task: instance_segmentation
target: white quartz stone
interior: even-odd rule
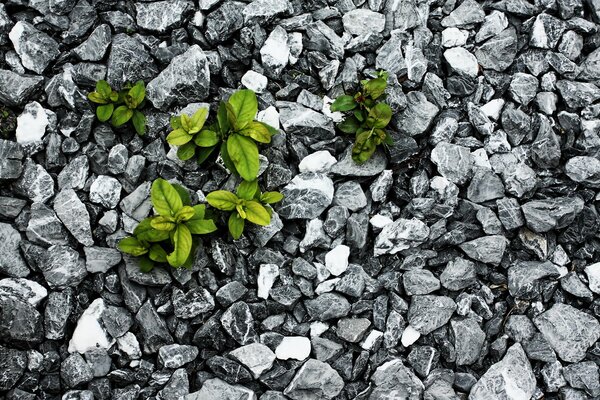
[[[478,62],[475,56],[463,47],[455,47],[447,50],[443,53],[445,59],[452,69],[460,73],[463,73],[470,76],[475,77],[478,75],[479,67]]]
[[[115,340],[111,338],[101,322],[101,316],[105,308],[104,300],[101,297],[92,302],[79,318],[68,347],[69,353],[78,352],[82,354],[90,350],[97,348],[107,349],[114,344]]]
[[[449,48],[451,47],[462,46],[466,44],[468,37],[468,32],[459,29],[455,27],[450,27],[442,30],[442,39],[441,43],[443,47]]]
[[[242,85],[251,90],[257,93],[262,93],[267,87],[268,81],[267,77],[259,73],[252,70],[249,70],[242,76],[241,81]]]
[[[401,342],[404,347],[406,347],[410,346],[414,343],[420,338],[421,334],[415,329],[412,326],[408,325],[405,330],[404,330],[401,338]]]
[[[337,159],[331,155],[329,151],[325,150],[321,150],[310,154],[303,158],[299,164],[299,168],[300,172],[316,172],[325,173],[329,172],[332,166],[337,163]]]
[[[260,298],[267,299],[270,291],[276,279],[279,275],[279,267],[274,264],[262,264],[259,268],[259,273],[257,281],[258,288],[257,292],[257,296]]]
[[[600,263],[596,263],[586,266],[584,270],[588,278],[590,290],[595,293],[600,294]]]
[[[284,337],[281,342],[277,347],[275,353],[277,359],[284,360],[293,359],[302,361],[309,357],[311,349],[311,343],[309,339],[305,337],[297,336],[293,336],[291,337]]]
[[[350,252],[350,248],[345,245],[338,245],[333,249],[328,252],[325,256],[325,263],[326,267],[332,275],[336,276],[340,275],[347,270],[348,266],[348,260]]]
[[[481,110],[490,118],[494,120],[498,120],[501,112],[504,106],[505,102],[503,99],[493,99],[481,107]]]
[[[270,106],[262,111],[258,112],[257,119],[259,121],[265,123],[278,130],[280,129],[279,113],[274,106]]]
[[[394,221],[390,218],[386,216],[379,214],[375,214],[370,220],[371,225],[375,228],[381,229],[387,225],[393,222]]]
[[[49,121],[46,111],[39,102],[34,101],[27,104],[22,113],[17,118],[16,141],[21,144],[27,144],[41,141],[46,131]]]

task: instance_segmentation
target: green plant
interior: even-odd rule
[[[272,208],[268,205],[281,201],[284,196],[278,192],[269,192],[261,193],[256,179],[251,181],[242,181],[238,187],[235,194],[229,191],[223,190],[213,191],[206,196],[207,202],[213,207],[223,211],[231,211],[228,221],[228,225],[229,231],[234,239],[239,239],[243,232],[246,220],[252,223],[262,226],[266,226],[270,224],[271,220]]]
[[[101,80],[97,82],[95,91],[88,94],[88,99],[93,102],[99,104],[96,109],[97,118],[102,122],[111,121],[112,126],[119,127],[131,120],[136,132],[141,136],[145,134],[146,128],[146,119],[144,115],[140,110],[145,104],[146,89],[143,81],[138,81],[134,85],[128,84],[119,92],[113,90],[106,81]]]
[[[133,236],[124,238],[117,245],[122,252],[136,256],[142,256],[140,263],[141,270],[148,273],[156,263],[167,263],[174,267],[191,267],[194,244],[193,235],[207,234],[218,230],[213,220],[205,218],[205,205],[197,205],[191,206],[190,198],[186,190],[180,186],[159,178],[154,181],[151,188],[151,200],[157,215],[147,218],[140,222],[134,230]]]
[[[335,99],[331,106],[331,111],[337,111],[346,113],[346,118],[336,126],[344,133],[355,134],[355,141],[352,151],[352,158],[357,163],[363,163],[371,157],[378,145],[385,144],[389,145],[393,144],[391,137],[385,130],[392,117],[392,111],[389,105],[380,101],[385,99],[385,90],[387,86],[388,73],[384,71],[379,71],[375,78],[361,81],[361,90],[353,95],[342,95]]]
[[[195,156],[200,165],[204,162],[218,149],[227,168],[247,181],[251,181],[257,178],[259,167],[259,160],[258,143],[270,143],[272,136],[278,132],[275,128],[254,119],[258,110],[258,105],[255,93],[250,90],[239,90],[231,95],[227,102],[221,102],[218,109],[216,121],[205,128],[205,123],[208,116],[208,110],[202,108],[192,116],[183,115],[170,118],[173,130],[167,135],[167,141],[171,144],[179,147],[177,154],[180,159],[187,160]]]

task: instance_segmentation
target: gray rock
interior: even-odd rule
[[[149,272],[141,272],[139,264],[139,259],[127,254],[123,254],[122,256],[125,263],[125,271],[129,280],[141,285],[148,286],[162,286],[171,283],[172,279],[167,269],[163,268],[154,268]]]
[[[500,72],[504,71],[512,64],[517,53],[517,37],[515,29],[511,27],[504,30],[487,41],[476,49],[474,53],[480,65],[486,69],[491,69]],[[479,30],[478,36],[483,31]]]
[[[335,135],[335,133],[332,120],[323,114],[301,105],[297,103],[287,103],[280,110],[280,118],[282,126],[286,133],[296,135],[307,145],[324,140],[332,139]]]
[[[379,366],[371,376],[371,380],[374,386],[372,391],[368,398],[370,400],[383,400],[387,398],[392,394],[399,399],[418,399],[422,398],[424,388],[423,384],[410,368],[406,367],[399,358],[395,358]]]
[[[61,171],[58,175],[57,180],[59,190],[66,188],[71,188],[77,190],[83,189],[88,176],[89,168],[89,164],[87,156],[82,155],[71,160]]]
[[[316,218],[331,205],[334,195],[334,188],[332,180],[324,174],[314,173],[303,173],[294,177],[291,182],[282,189],[282,193],[284,197],[283,201],[276,208],[277,213],[282,217],[288,219],[311,219]]]
[[[332,173],[337,175],[346,176],[365,177],[378,175],[387,167],[387,158],[384,152],[377,149],[370,159],[364,163],[358,165],[352,158],[352,145],[345,150],[340,159],[331,169]]]
[[[566,268],[558,266],[548,261],[544,262],[528,261],[520,261],[515,265],[511,266],[508,270],[508,286],[510,294],[517,299],[533,300],[541,291],[540,285],[542,280],[550,278],[555,279],[560,277],[566,274]]]
[[[506,191],[519,198],[523,197],[533,192],[537,185],[537,174],[533,169],[524,163],[518,163],[509,165],[501,174],[505,184]]]
[[[400,133],[411,136],[420,135],[428,130],[433,120],[440,110],[436,105],[428,101],[425,95],[421,92],[413,91],[406,94],[407,107],[399,113],[395,121],[392,122]]]
[[[21,161],[24,156],[22,148],[18,143],[11,141],[0,139],[0,180],[17,179],[21,174],[23,169]]]
[[[30,271],[19,250],[19,246],[22,240],[20,233],[9,224],[5,223],[0,223],[0,238],[3,238],[0,242],[0,272],[11,277],[24,277],[29,275]]]
[[[104,309],[101,313],[100,319],[107,332],[114,338],[122,338],[129,330],[133,324],[133,320],[132,316],[127,309],[110,305],[106,305]]]
[[[125,172],[127,166],[128,160],[128,151],[126,147],[122,144],[118,144],[112,147],[108,155],[108,166],[109,170],[112,174],[117,175]]]
[[[50,288],[55,289],[63,289],[69,287],[74,287],[80,284],[86,276],[87,272],[85,266],[84,261],[80,256],[78,252],[70,247],[61,245],[53,245],[47,251],[44,258],[39,266]]]
[[[92,370],[88,364],[79,353],[73,353],[62,362],[60,374],[63,380],[70,389],[82,384],[89,382],[94,378]]]
[[[544,337],[562,360],[569,362],[579,362],[585,358],[587,349],[595,343],[600,337],[600,324],[596,318],[588,314],[578,310],[568,304],[557,303],[553,307],[534,318],[534,323]]]
[[[467,192],[467,198],[476,203],[480,203],[504,197],[504,186],[500,178],[495,173],[488,169],[482,168],[478,168],[475,173],[469,185]]]
[[[546,391],[552,393],[556,392],[562,387],[567,385],[567,381],[565,379],[563,375],[563,368],[561,362],[557,360],[553,362],[545,364],[541,371],[541,375],[543,379],[546,386]]]
[[[420,269],[406,271],[402,277],[403,284],[406,294],[410,296],[415,295],[422,295],[432,293],[440,288],[440,281],[428,270]]]
[[[144,29],[160,33],[164,32],[180,25],[185,15],[194,8],[193,2],[184,0],[178,0],[168,1],[164,0],[155,2],[138,2],[135,4],[136,12],[136,21],[138,26]]]
[[[306,26],[306,32],[308,39],[305,43],[305,47],[309,50],[313,50],[322,52],[327,56],[334,59],[342,59],[344,55],[344,41],[336,34],[334,30],[327,25],[322,21],[316,21]]]
[[[304,304],[308,314],[313,320],[322,321],[344,317],[350,313],[350,304],[344,296],[336,293],[324,293],[313,299],[305,300]]]
[[[338,395],[342,390],[344,386],[344,382],[336,370],[335,370],[328,364],[311,358],[307,360],[297,372],[292,380],[282,393],[294,400],[319,400],[332,399]]]
[[[28,158],[25,163],[22,175],[15,183],[14,188],[16,192],[29,198],[33,202],[39,202],[44,203],[54,195],[54,181],[51,175],[39,164],[35,164],[32,160]]]
[[[563,290],[572,295],[578,297],[592,301],[593,299],[593,294],[591,290],[582,281],[575,272],[570,272],[564,276],[560,279],[561,287]]]
[[[0,347],[0,390],[4,391],[8,391],[14,387],[25,372],[28,362],[27,352],[1,346]],[[17,396],[16,391],[13,391],[13,396]]]
[[[270,348],[263,344],[257,343],[253,343],[238,348],[231,351],[228,355],[246,367],[251,371],[255,378],[259,378],[263,373],[271,369],[276,358],[275,354]]]
[[[449,261],[440,276],[441,285],[449,290],[458,291],[466,288],[472,285],[476,282],[476,271],[474,263],[461,257]]]
[[[244,23],[244,17],[242,13],[245,7],[245,4],[237,1],[227,1],[218,8],[210,13],[206,18],[206,38],[213,43],[219,43],[227,40],[236,32],[241,29]]]
[[[54,210],[57,215],[76,240],[85,246],[90,246],[95,243],[92,237],[89,214],[85,206],[78,197],[74,190],[69,188],[66,188],[57,194],[54,200]]]
[[[198,347],[189,345],[169,344],[161,347],[158,352],[158,361],[163,367],[168,368],[176,369],[195,360],[199,353]]]
[[[45,338],[52,340],[58,340],[65,337],[65,329],[73,308],[72,302],[73,298],[73,292],[68,289],[61,291],[54,291],[49,294],[44,313],[44,322]]]
[[[10,296],[0,296],[0,338],[4,342],[19,346],[30,346],[41,342],[43,338],[44,330],[42,326],[42,318],[40,314],[33,305]]]
[[[408,313],[408,321],[410,325],[422,335],[426,335],[446,324],[450,319],[457,307],[455,302],[450,298],[445,296],[425,295],[421,295],[412,297]]]
[[[471,173],[473,166],[472,156],[468,148],[461,146],[445,142],[441,142],[431,151],[431,161],[437,165],[439,173],[450,181],[459,185],[463,184],[471,177]]]
[[[498,399],[523,398],[530,398],[533,394],[536,388],[536,380],[529,361],[520,344],[516,343],[508,349],[504,357],[500,362],[493,364],[472,388],[469,396],[469,400]]]
[[[560,197],[556,198],[531,201],[522,205],[522,209],[528,228],[535,232],[547,232],[554,229],[561,229],[570,225],[578,214],[583,210],[584,201],[577,197]]]
[[[173,288],[172,301],[175,311],[175,315],[179,318],[186,319],[194,318],[202,313],[210,312],[215,306],[214,297],[204,288],[200,287],[196,287],[184,293],[183,291],[177,288]]]
[[[472,317],[460,320],[452,320],[450,323],[452,334],[454,341],[454,346],[456,353],[456,365],[470,365],[476,363],[481,354],[486,336],[476,319]]]
[[[386,254],[394,254],[400,251],[411,248],[416,247],[425,242],[428,238],[430,231],[429,227],[424,223],[416,218],[408,219],[399,218],[395,221],[385,226],[375,240],[374,249],[374,256]]]
[[[282,16],[293,12],[293,8],[291,4],[288,0],[254,0],[245,7],[242,12],[245,24],[248,25],[255,23],[264,24],[272,21],[276,17]]]
[[[75,48],[73,51],[82,61],[99,61],[103,59],[109,45],[111,44],[112,36],[110,28],[108,24],[102,24],[95,28],[85,41]]]
[[[257,397],[253,391],[241,385],[232,385],[218,378],[212,378],[205,381],[199,391],[189,394],[183,397],[183,400],[204,400],[208,399],[231,400],[256,400]]]
[[[355,343],[359,342],[364,336],[371,325],[371,320],[364,318],[343,318],[338,321],[336,333],[338,337],[346,341],[346,342]]]
[[[335,192],[333,202],[335,205],[342,206],[354,212],[364,208],[367,204],[367,199],[359,183],[355,181],[349,181],[338,186]]]
[[[44,246],[59,245],[67,244],[68,240],[68,234],[64,227],[53,211],[42,203],[33,203],[30,210],[31,213],[26,232],[27,238],[33,242]]]
[[[600,160],[594,157],[584,156],[575,156],[568,160],[565,165],[565,172],[569,178],[576,182],[581,183],[585,186],[596,188],[600,187]]]
[[[477,33],[475,37],[475,41],[479,43],[491,37],[494,37],[508,27],[508,20],[505,14],[501,11],[493,10],[490,14],[486,16],[483,23]]]
[[[106,79],[110,85],[118,89],[122,87],[127,82],[134,82],[141,80],[148,82],[158,74],[158,69],[154,63],[153,59],[139,40],[132,36],[123,33],[119,33],[112,38],[111,50],[108,59]]]
[[[536,18],[533,24],[530,42],[530,46],[546,49],[554,49],[562,35],[566,27],[564,22],[557,18],[545,13],[540,13]]]
[[[524,105],[528,105],[535,97],[537,93],[539,83],[536,77],[529,74],[523,73],[515,73],[512,77],[509,88],[510,93],[513,98],[519,103]]]
[[[245,345],[258,342],[258,336],[254,328],[254,319],[251,313],[250,309],[246,303],[242,301],[238,301],[230,306],[223,314],[220,319],[221,324],[227,333],[237,342],[242,345]]]
[[[116,178],[104,175],[99,175],[92,183],[90,187],[89,198],[92,202],[99,204],[108,209],[114,209],[120,200],[120,195],[122,187],[121,183]]]
[[[184,53],[173,58],[170,64],[154,79],[148,83],[147,90],[147,96],[154,106],[165,111],[173,103],[181,105],[187,104],[194,101],[201,101],[205,99],[208,94],[208,90],[210,83],[210,72],[208,59],[202,49],[197,45],[193,45]]]
[[[19,55],[22,65],[26,68],[41,75],[48,66],[60,53],[58,43],[51,37],[47,34],[38,30],[31,24],[25,21],[18,21],[13,27],[9,34],[9,37],[17,54]]]
[[[560,142],[558,137],[554,132],[547,117],[540,115],[538,117],[540,125],[537,136],[531,147],[533,161],[541,168],[554,168],[559,167],[561,155]]]
[[[600,393],[600,379],[598,366],[592,361],[586,361],[568,365],[563,370],[563,375],[567,382],[574,388],[584,390],[591,396],[598,396]]]
[[[600,98],[600,89],[592,83],[571,81],[567,80],[559,80],[556,84],[557,89],[568,107],[575,109],[586,107]]]
[[[391,74],[397,74],[406,70],[407,66],[402,53],[402,38],[399,31],[392,31],[390,39],[388,40],[378,49],[375,64],[377,69],[382,69],[387,71]]]
[[[173,339],[164,321],[159,316],[149,300],[140,307],[135,317],[135,319],[138,324],[140,331],[140,335],[143,342],[144,352],[150,354],[156,353],[162,346],[173,343]]]
[[[44,82],[44,78],[40,76],[35,76],[18,74],[12,71],[0,69],[0,102],[1,102],[9,106],[20,106],[32,99],[33,95],[40,91]]]
[[[189,394],[189,384],[188,373],[183,367],[174,371],[169,380],[165,385],[163,389],[159,391],[159,394],[162,399],[169,400],[178,400]]]
[[[507,245],[508,245],[508,241],[504,236],[498,235],[490,235],[482,237],[463,243],[459,246],[468,256],[474,260],[494,265],[498,265],[502,259]]]
[[[383,31],[385,27],[385,15],[366,9],[355,9],[344,14],[342,19],[344,27],[344,30],[352,35],[366,35],[375,32],[379,33]]]
[[[444,27],[457,27],[468,26],[472,24],[483,22],[485,17],[485,13],[480,4],[473,0],[465,0],[457,8],[441,21],[441,25]]]

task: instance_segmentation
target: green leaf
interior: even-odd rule
[[[354,117],[360,122],[364,122],[365,118],[365,117],[362,110],[355,110],[353,113]]]
[[[225,102],[220,102],[217,114],[217,119],[220,130],[223,135],[227,134],[230,129],[230,125],[227,113],[227,109],[226,104]]]
[[[188,115],[184,114],[183,113],[180,117],[181,125],[182,125],[182,129],[189,133],[189,132],[191,128],[191,119]]]
[[[208,109],[206,108],[201,108],[192,116],[191,121],[191,128],[189,132],[191,134],[193,134],[199,132],[202,128],[203,127],[208,115]]]
[[[168,232],[174,230],[176,227],[176,223],[173,219],[172,217],[159,216],[155,216],[151,221],[151,225],[155,230],[162,231],[166,231]]]
[[[247,201],[245,209],[246,213],[246,219],[253,223],[258,224],[256,225],[266,226],[270,224],[270,215],[266,209],[259,203],[255,201]]]
[[[226,167],[230,172],[234,174],[239,175],[235,165],[232,160],[229,154],[227,147],[227,141],[223,141],[221,144],[220,151],[221,157]]]
[[[212,206],[218,209],[225,211],[230,211],[234,210],[236,206],[238,201],[238,197],[234,194],[228,191],[222,190],[217,190],[219,191],[214,191],[208,194],[206,197],[207,202]]]
[[[369,115],[367,119],[367,124],[371,127],[378,128],[382,128],[386,127],[389,123],[391,119],[392,115],[392,111],[389,105],[382,103],[378,103],[370,110]]]
[[[250,122],[254,120],[258,110],[258,105],[256,95],[252,90],[244,89],[236,92],[231,95],[228,101],[236,118],[237,128],[242,129],[247,126]]]
[[[190,254],[192,246],[192,237],[190,231],[187,226],[182,224],[177,226],[177,228],[172,236],[172,240],[174,249],[173,252],[167,255],[167,260],[170,265],[174,267],[179,267],[183,265],[187,259]]]
[[[140,105],[144,99],[146,94],[146,92],[145,85],[143,81],[138,81],[129,91],[128,93],[131,97],[133,101],[134,108]]]
[[[153,182],[151,190],[151,199],[154,207],[158,214],[165,216],[173,216],[184,206],[178,193],[170,183],[162,178],[158,178]]]
[[[142,241],[153,242],[158,242],[166,240],[170,237],[168,231],[159,231],[153,228],[152,227],[151,222],[154,217],[150,217],[145,219],[138,224],[134,230],[134,234],[138,239]]]
[[[122,106],[117,107],[114,111],[112,115],[111,122],[113,126],[117,127],[121,126],[127,122],[131,119],[133,115],[133,111],[127,107],[122,105]]]
[[[383,141],[383,143],[387,144],[388,145],[393,145],[394,143],[392,138],[390,134],[386,132],[385,133],[385,137]]]
[[[146,118],[143,113],[137,110],[134,110],[133,113],[132,122],[135,129],[138,135],[143,136],[146,132]]]
[[[260,197],[260,201],[263,203],[267,204],[271,204],[276,203],[282,200],[284,196],[281,193],[277,192],[264,192]]]
[[[357,136],[355,143],[352,150],[352,157],[355,162],[359,164],[366,162],[370,158],[374,152],[376,148],[373,138],[370,131],[365,131]]]
[[[190,206],[184,206],[175,216],[177,222],[187,221],[194,217],[195,213],[195,210]]]
[[[229,218],[228,222],[228,226],[230,233],[235,240],[239,239],[243,233],[245,221],[236,213],[232,213]]]
[[[246,212],[244,208],[241,204],[237,204],[239,205],[236,205],[236,210],[238,214],[242,219],[246,219]]]
[[[151,260],[158,262],[167,262],[167,254],[165,250],[159,245],[155,244],[151,246],[151,247],[148,255]]]
[[[347,95],[340,96],[331,104],[330,109],[333,112],[344,112],[352,110],[358,106],[353,96]]]
[[[360,127],[360,123],[354,116],[350,116],[336,126],[344,133],[351,134],[355,134],[359,127]]]
[[[143,245],[137,238],[133,237],[125,237],[119,241],[118,248],[123,252],[135,256],[139,256],[144,254],[148,252],[148,248]]]
[[[112,89],[108,83],[104,80],[99,80],[96,84],[96,92],[100,94],[104,99],[109,99],[110,96],[112,92]]]
[[[367,81],[363,86],[365,93],[369,95],[374,100],[381,96],[385,91],[387,85],[387,81],[382,78],[378,78]]]
[[[202,147],[211,147],[217,145],[219,141],[219,138],[216,132],[206,129],[201,131],[194,136],[194,142],[197,146]]]
[[[245,136],[250,137],[256,141],[262,143],[271,143],[271,132],[266,125],[260,122],[256,121],[252,121],[246,126],[247,127],[237,132],[240,134]]]
[[[212,219],[194,219],[186,222],[185,224],[188,228],[192,234],[208,234],[213,232],[217,230],[217,227]]]
[[[114,106],[111,102],[110,104],[106,104],[98,106],[96,109],[96,114],[100,122],[105,122],[109,120],[114,110]]]
[[[256,179],[252,181],[242,181],[239,185],[237,189],[237,196],[242,199],[251,200],[255,195],[258,190],[258,183]]]
[[[189,142],[193,139],[193,136],[189,134],[183,129],[177,129],[172,131],[167,135],[166,139],[168,143],[172,145],[179,146],[183,145]]]
[[[189,193],[187,189],[181,185],[180,185],[176,183],[172,184],[172,185],[175,190],[176,190],[180,197],[184,206],[190,206],[191,204],[191,199]]]
[[[250,181],[255,179],[258,175],[259,167],[258,148],[254,141],[244,136],[237,134],[232,134],[227,141],[227,151],[240,176],[245,180]]]
[[[200,219],[204,219],[205,214],[206,210],[206,206],[203,204],[199,204],[192,207],[194,209],[195,213],[192,219],[193,220]]]
[[[148,258],[144,257],[139,260],[139,263],[140,271],[146,273],[151,272],[154,267],[154,262]]]
[[[170,124],[173,129],[173,130],[180,129],[182,128],[181,119],[179,116],[171,116],[170,120]]]
[[[198,156],[197,160],[198,164],[201,164],[205,162],[214,151],[217,147],[218,146],[212,146],[214,147],[202,148],[203,147],[198,148],[197,154]]]
[[[196,148],[195,144],[193,142],[189,142],[177,148],[177,157],[183,161],[185,161],[190,159],[194,156]]]
[[[105,104],[109,102],[109,100],[104,98],[103,95],[97,92],[90,92],[87,97],[88,97],[89,100],[95,103],[101,104]]]

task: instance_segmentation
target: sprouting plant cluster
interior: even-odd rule
[[[388,73],[384,71],[379,71],[374,79],[361,80],[361,90],[352,95],[344,94],[335,99],[331,106],[331,111],[346,113],[345,119],[337,125],[338,129],[346,134],[355,134],[355,142],[352,149],[352,158],[357,163],[365,163],[372,155],[380,144],[393,145],[391,137],[385,130],[392,118],[392,111],[389,105],[385,103],[385,92],[387,85]]]
[[[134,85],[126,84],[122,90],[117,92],[103,79],[97,82],[95,91],[88,94],[88,99],[98,105],[96,109],[96,115],[99,121],[103,122],[110,121],[114,127],[119,127],[131,121],[138,135],[143,136],[146,131],[146,120],[145,116],[140,110],[144,107],[145,103],[146,89],[143,81],[138,81]]]
[[[227,226],[231,235],[236,240],[241,237],[247,222],[262,226],[270,225],[272,212],[271,204],[281,201],[284,196],[278,192],[261,192],[257,179],[259,170],[259,144],[270,143],[272,135],[277,133],[276,129],[255,119],[258,109],[256,94],[250,90],[241,90],[236,92],[225,102],[220,103],[215,121],[207,124],[208,110],[203,108],[191,115],[183,115],[171,117],[172,130],[167,137],[167,141],[178,148],[178,157],[185,161],[195,157],[198,163],[203,165],[210,157],[215,158],[220,154],[226,168],[243,179],[234,193],[224,190],[213,191],[206,196],[207,203],[214,208],[229,213]],[[122,239],[118,246],[121,251],[141,258],[140,265],[142,271],[149,271],[158,263],[167,263],[173,267],[192,267],[193,255],[198,242],[197,236],[214,232],[218,229],[213,219],[211,211],[202,204],[192,206],[189,195],[183,187],[159,178],[152,183],[151,199],[156,215],[144,219],[134,230],[133,235]],[[93,98],[116,98],[101,83]],[[100,113],[109,112],[101,109]]]

